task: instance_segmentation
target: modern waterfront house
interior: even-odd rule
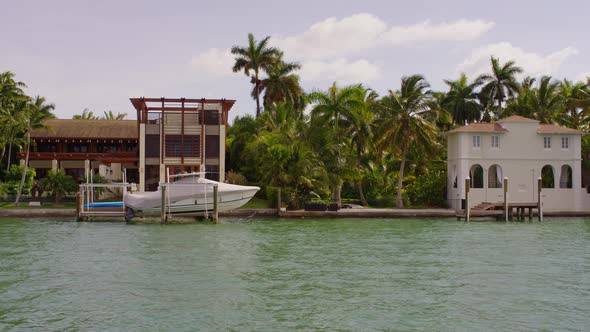
[[[85,176],[87,170],[114,181],[122,181],[124,171],[127,176],[127,181],[137,183],[139,191],[146,191],[156,190],[159,182],[165,182],[167,174],[172,175],[184,172],[205,172],[208,179],[224,182],[225,169],[225,144],[228,113],[236,101],[223,99],[152,98],[131,98],[131,102],[137,112],[137,120],[92,120],[58,119],[47,120],[45,124],[47,128],[33,130],[30,135],[33,142],[28,165],[36,169],[38,178],[46,177],[48,171],[61,169],[79,181]],[[21,152],[18,156],[24,165],[25,154]]]
[[[550,124],[541,124],[535,120],[519,116],[512,116],[492,123],[474,123],[449,131],[447,139],[448,153],[448,203],[451,208],[463,209],[465,195],[465,179],[470,178],[469,206],[472,207],[483,202],[499,202],[503,200],[503,179],[508,177],[508,201],[513,202],[536,202],[538,198],[538,178],[542,178],[542,198],[544,211],[590,211],[590,194],[582,183],[581,138],[584,132]]]
[[[139,159],[139,191],[151,191],[156,189],[159,182],[164,182],[168,174],[173,175],[185,172],[205,172],[208,179],[223,182],[225,171],[225,148],[226,128],[228,121],[228,113],[236,100],[216,99],[158,98],[143,98],[131,98],[131,102],[137,112],[139,147],[138,155]]]

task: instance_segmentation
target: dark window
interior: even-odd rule
[[[71,176],[77,181],[81,180],[84,176],[85,175],[85,171],[84,168],[71,168],[69,169],[65,169],[65,172],[66,174]]]
[[[96,145],[96,149],[98,153],[118,152],[122,150],[121,149],[120,144],[108,143],[99,143]]]
[[[55,143],[37,143],[36,147],[34,146],[35,153],[36,152],[57,152],[57,144]]]
[[[184,157],[199,157],[200,153],[200,136],[198,135],[186,135],[188,136],[184,136],[184,140],[183,153]]]
[[[483,169],[480,165],[476,164],[471,167],[470,172],[471,184],[471,188],[483,188]]]
[[[145,138],[145,153],[148,158],[160,157],[160,140],[159,135],[146,135]]]
[[[68,143],[70,144],[66,144],[66,151],[64,152],[81,153],[87,153],[88,151],[88,146],[87,144],[73,143]]]
[[[182,149],[181,142],[181,136],[179,135],[166,135],[165,138],[165,156],[168,157],[180,157],[182,152],[181,147]]]
[[[572,176],[572,170],[570,166],[568,165],[563,165],[561,169],[560,182],[560,188],[571,188],[573,187]]]
[[[157,190],[159,182],[159,175],[160,169],[159,165],[146,165],[145,170],[145,190],[148,191],[152,191]]]
[[[127,143],[125,147],[125,151],[130,152],[137,152],[137,143]]]
[[[205,170],[206,174],[206,178],[211,180],[218,181],[219,181],[219,166],[217,165],[206,165]]]
[[[205,125],[219,125],[220,123],[220,118],[219,111],[215,110],[205,110],[205,112],[204,121]]]
[[[541,173],[542,181],[542,188],[554,188],[555,186],[553,167],[549,165],[545,165],[542,169]]]
[[[206,149],[206,158],[219,158],[219,135],[207,135],[205,145],[206,143],[205,151]]]

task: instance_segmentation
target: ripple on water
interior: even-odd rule
[[[0,330],[200,330],[204,331],[317,330],[363,331],[384,330],[582,330],[590,326],[590,250],[590,219],[549,220],[543,223],[463,223],[446,220],[312,220],[282,221],[229,219],[218,225],[204,224],[163,226],[155,225],[127,225],[119,223],[67,223],[51,221],[22,222],[5,220],[0,222]]]

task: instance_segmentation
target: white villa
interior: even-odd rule
[[[493,123],[473,123],[448,132],[448,200],[450,208],[459,209],[463,208],[465,196],[465,178],[470,178],[469,206],[472,207],[482,202],[503,202],[503,179],[508,177],[508,202],[536,202],[538,198],[537,178],[542,177],[542,199],[544,211],[590,211],[590,195],[586,188],[582,188],[581,137],[583,132],[555,125],[541,124],[535,120],[519,116],[512,116]]]

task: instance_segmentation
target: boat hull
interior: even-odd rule
[[[213,212],[214,206],[213,195],[211,194],[206,195],[202,194],[190,198],[170,203],[169,207],[166,212],[174,215],[193,216],[201,216]],[[218,195],[218,212],[223,212],[239,208],[249,201],[259,189],[256,187],[250,187],[253,189],[247,189],[239,191],[229,192],[220,192]],[[160,206],[151,208],[139,209],[131,208],[134,216],[147,216],[160,215],[161,211]]]

